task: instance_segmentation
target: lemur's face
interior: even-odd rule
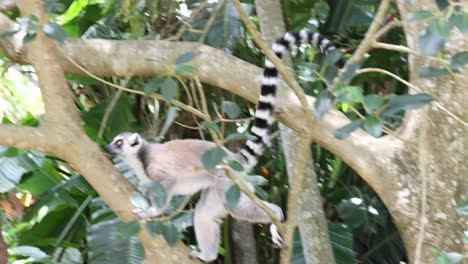
[[[127,156],[136,154],[142,145],[143,141],[139,134],[135,133],[130,133],[126,132],[118,135],[113,139],[111,143],[104,147],[105,151],[109,154],[112,155]]]

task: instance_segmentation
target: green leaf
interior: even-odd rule
[[[341,52],[337,49],[336,49],[331,52],[327,54],[322,65],[322,67],[327,67],[334,64],[339,60],[342,56]]]
[[[137,234],[138,233],[140,229],[140,225],[138,221],[135,220],[127,223],[123,223],[117,227],[117,238],[121,239],[125,239]]]
[[[463,255],[459,253],[455,252],[444,252],[437,257],[437,264],[456,264],[461,262],[462,259],[463,261]]]
[[[166,190],[164,186],[158,182],[154,183],[152,183],[148,189],[148,190],[151,194],[152,201],[155,203],[158,208],[163,208],[166,203],[167,197],[167,195]]]
[[[344,139],[350,135],[350,133],[351,133],[363,124],[363,120],[361,119],[357,119],[359,120],[355,120],[349,124],[335,131],[335,137],[339,139]]]
[[[147,229],[153,237],[158,235],[162,234],[164,227],[162,222],[158,220],[151,220],[146,223],[146,227]]]
[[[436,0],[437,7],[438,7],[440,11],[442,11],[446,9],[449,5],[449,4],[448,0]]]
[[[203,154],[201,159],[205,169],[210,170],[214,168],[219,164],[221,163],[223,159],[226,155],[225,151],[219,146],[216,147],[211,149],[207,151]]]
[[[376,117],[374,116],[368,116],[365,120],[363,126],[364,130],[365,130],[371,135],[376,138],[380,137],[382,134],[382,128],[380,123]]]
[[[243,171],[243,167],[242,164],[235,160],[229,160],[227,163],[229,167],[231,167],[233,170],[238,171]]]
[[[89,1],[90,0],[74,0],[70,5],[66,11],[61,15],[56,18],[57,21],[62,25],[63,25],[71,21],[80,15],[80,14],[83,10],[88,5]]]
[[[245,140],[255,140],[256,138],[255,136],[245,133],[231,133],[233,134],[229,134],[226,138],[226,141],[230,141]]]
[[[58,7],[59,9],[61,5],[58,1],[59,0],[43,0],[43,4],[44,10],[48,13],[52,13],[56,11],[57,11]]]
[[[228,115],[229,118],[233,119],[239,116],[241,112],[239,107],[234,102],[228,101],[223,101],[221,106],[221,110]]]
[[[143,89],[145,93],[146,94],[148,95],[154,93],[159,90],[160,87],[166,79],[159,77],[155,77],[153,78],[147,82]]]
[[[346,102],[363,102],[364,99],[363,90],[361,87],[357,86],[351,86],[347,85],[345,86],[341,86],[336,89],[335,94],[338,100],[343,103]]]
[[[237,205],[239,201],[241,193],[239,186],[235,184],[231,185],[231,186],[226,193],[226,200],[228,209],[234,209]]]
[[[437,18],[439,19],[432,20],[429,25],[428,28],[429,30],[445,40],[447,39],[450,33],[450,31],[453,25],[452,26],[451,21],[445,18]]]
[[[419,49],[423,55],[431,56],[434,55],[440,50],[444,47],[445,39],[441,37],[433,32],[428,28],[420,35],[419,40]]]
[[[429,67],[425,67],[421,70],[420,75],[421,78],[425,78],[438,77],[444,76],[450,74],[450,72],[448,69],[444,68],[435,68],[431,66]]]
[[[318,96],[316,101],[314,105],[315,113],[316,116],[320,119],[322,118],[325,113],[329,110],[332,105],[332,94],[327,90],[323,90]]]
[[[146,210],[150,207],[150,206],[147,199],[140,193],[138,192],[134,192],[130,198],[130,202],[133,203],[131,204],[138,208],[142,208]]]
[[[3,38],[7,38],[12,36],[19,32],[21,30],[17,29],[19,30],[8,31],[4,33],[3,33],[1,37]]]
[[[67,34],[61,26],[55,23],[51,22],[43,25],[43,30],[46,35],[50,38],[55,40],[62,44],[64,43],[67,37]]]
[[[432,101],[432,96],[428,94],[416,94],[414,95],[408,95],[394,96],[390,97],[389,102],[389,106],[383,111],[380,114],[381,117],[391,116],[396,113],[402,110],[408,110],[417,109]]]
[[[169,222],[163,224],[162,234],[169,246],[172,247],[175,245],[179,238],[178,236],[179,234],[176,227],[171,223]]]
[[[351,63],[346,69],[346,70],[343,75],[342,80],[342,82],[346,83],[351,80],[354,76],[356,72],[360,67],[360,63]]]
[[[33,262],[35,261],[39,261],[48,257],[49,257],[47,254],[40,249],[36,247],[28,246],[17,246],[19,247],[9,248],[8,250],[9,254],[13,256],[21,256],[30,257],[29,261]]]
[[[29,34],[31,33],[27,33],[23,39],[23,44],[26,44],[30,42],[35,38],[37,34],[35,33]]]
[[[468,214],[468,201],[465,201],[463,202],[456,207],[456,210],[457,214],[467,216]]]
[[[381,95],[373,94],[371,95],[369,95],[364,98],[363,105],[367,113],[371,113],[379,107],[384,103],[384,99]]]
[[[468,33],[468,12],[460,12],[462,13],[454,14],[451,19],[451,20],[453,24],[454,25],[464,34]]]
[[[458,70],[468,63],[468,51],[464,51],[454,55],[451,60],[451,69]]]
[[[415,22],[427,19],[428,18],[433,16],[433,14],[431,11],[423,10],[419,10],[409,13],[406,20],[409,22]]]
[[[329,5],[324,1],[319,1],[314,4],[314,9],[312,10],[315,10],[319,19],[321,23],[325,23],[327,19],[330,9]]]
[[[191,51],[180,55],[176,60],[176,65],[180,65],[186,63],[190,61],[199,54],[192,51]]]
[[[178,95],[178,88],[177,83],[174,79],[170,78],[166,78],[162,84],[162,87],[161,94],[164,98],[167,103],[170,103],[172,99]]]
[[[194,73],[194,69],[191,65],[187,65],[183,64],[181,65],[176,65],[176,69],[175,74],[178,76],[186,74],[190,74]]]
[[[220,133],[220,129],[218,125],[214,122],[203,121],[201,124],[205,129],[213,130],[214,131]]]

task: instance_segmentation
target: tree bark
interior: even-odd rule
[[[233,218],[232,219],[232,241],[234,242],[231,248],[233,249],[231,254],[233,257],[233,263],[238,264],[257,264],[257,255],[255,239],[253,233],[253,227],[250,223],[243,221],[239,221]]]
[[[317,183],[317,177],[311,152],[309,150],[305,172],[306,176],[304,180],[302,192],[298,201],[297,222],[302,242],[304,258],[306,263],[334,263],[334,256],[328,234],[327,222],[325,216]],[[267,42],[272,43],[286,32],[284,21],[282,14],[281,1],[268,1],[256,0],[255,4],[262,35]],[[297,154],[296,150],[299,143],[299,139],[293,130],[282,124],[279,124],[282,146],[284,151],[289,182],[292,183],[293,168]],[[291,67],[292,63],[289,55],[284,57],[285,64]]]

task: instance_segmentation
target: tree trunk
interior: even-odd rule
[[[306,176],[304,180],[302,192],[298,203],[297,220],[303,248],[303,252],[306,263],[334,263],[334,257],[329,238],[327,223],[321,202],[321,198],[317,183],[317,178],[311,153],[309,153],[305,172]],[[281,3],[279,0],[273,1],[268,1],[256,0],[255,3],[260,26],[263,36],[267,42],[272,43],[286,32],[282,14]],[[299,139],[293,130],[282,124],[279,124],[282,145],[285,156],[289,183],[292,183],[293,167],[297,156],[296,150]],[[290,56],[286,55],[283,60],[288,66],[292,65]]]

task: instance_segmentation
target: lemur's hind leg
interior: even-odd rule
[[[265,211],[255,204],[252,200],[242,193],[238,203],[236,207],[229,210],[230,215],[237,219],[243,220],[254,223],[271,223],[271,219]],[[273,223],[270,227],[270,232],[272,237],[272,241],[278,246],[282,247],[282,239],[277,230],[277,228]],[[280,207],[272,203],[261,201],[266,205],[275,213],[278,219],[283,220],[283,213]]]
[[[220,238],[220,225],[222,222],[222,218],[226,216],[227,214],[223,204],[223,200],[218,194],[216,190],[208,188],[204,190],[198,203],[196,204],[194,216],[194,227],[197,241],[200,251],[192,251],[190,255],[206,262],[213,261],[217,258],[218,252],[218,245]]]

